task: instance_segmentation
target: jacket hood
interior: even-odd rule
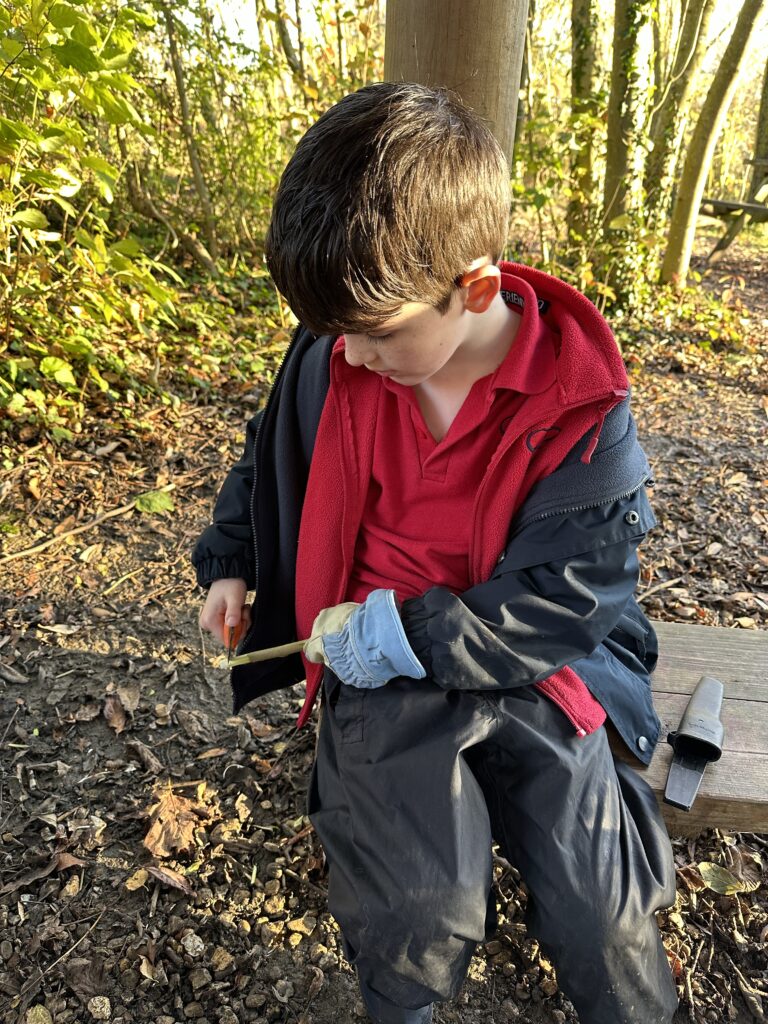
[[[502,275],[502,296],[507,303],[518,308],[524,318],[519,333],[519,358],[522,365],[538,349],[539,360],[542,347],[536,344],[541,330],[546,329],[552,335],[555,351],[554,374],[557,380],[560,404],[566,406],[601,398],[610,393],[625,394],[629,385],[625,366],[613,334],[605,319],[591,302],[574,288],[544,272],[516,263],[501,261],[498,265]]]

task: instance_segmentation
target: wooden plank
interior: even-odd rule
[[[652,622],[659,638],[660,655],[658,665],[653,677],[653,691],[691,694],[701,676],[710,675],[723,681],[728,698],[768,701],[768,631],[735,629],[664,622]]]
[[[758,758],[751,754],[729,752],[719,761],[708,766],[698,795],[690,812],[685,812],[662,802],[661,795],[665,786],[672,749],[665,743],[660,743],[650,767],[640,772],[657,794],[668,829],[672,835],[693,835],[705,828],[715,827],[729,830],[768,833],[768,757]],[[740,783],[744,791],[737,791]]]
[[[708,827],[768,833],[768,631],[755,631],[654,621],[661,651],[657,670],[653,678],[654,703],[662,723],[661,737],[650,766],[645,769],[614,735],[611,746],[618,755],[633,764],[655,791],[671,835],[692,835]],[[666,735],[677,727],[689,697],[701,676],[707,674],[723,681],[725,692],[722,713],[725,735],[723,757],[707,767],[701,787],[691,812],[684,812],[661,802],[673,750],[666,742]]]
[[[751,753],[758,757],[768,757],[768,705],[758,701],[732,700],[726,697],[723,702],[721,717],[725,732],[723,748],[723,758],[730,752]],[[657,693],[654,689],[654,703],[662,723],[662,736],[665,741],[667,734],[677,728],[689,699],[687,695]]]

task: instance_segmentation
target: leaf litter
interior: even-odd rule
[[[327,911],[326,858],[303,810],[314,749],[313,730],[294,731],[301,693],[279,692],[231,717],[227,677],[202,656],[197,620],[200,605],[188,563],[188,548],[207,521],[224,466],[242,445],[243,389],[221,387],[213,405],[204,394],[157,411],[149,425],[121,423],[118,441],[105,422],[75,450],[40,444],[12,479],[37,480],[36,488],[9,487],[3,515],[26,524],[27,533],[5,535],[8,553],[58,537],[46,550],[6,562],[0,609],[0,737],[3,751],[0,897],[0,1023],[75,1024],[91,1019],[121,1024],[240,1024],[331,1024],[364,1019],[352,973],[343,956],[338,929]],[[642,548],[645,607],[655,617],[751,629],[768,627],[765,482],[765,367],[756,345],[741,352],[704,350],[694,339],[653,329],[631,360],[635,410],[656,478],[654,504],[660,523]],[[694,839],[673,839],[679,886],[675,906],[658,917],[681,1000],[680,1021],[744,1023],[766,1019],[768,904],[765,863],[768,837],[711,830]],[[460,998],[436,1012],[436,1022],[576,1022],[573,1008],[558,987],[555,971],[523,924],[528,892],[513,866],[496,856],[493,873],[500,918],[499,933],[477,951]],[[164,498],[139,511],[130,504],[173,483],[174,517]],[[183,437],[184,461],[168,453],[168,437]],[[87,532],[67,533],[115,509]]]

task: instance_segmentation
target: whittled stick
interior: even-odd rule
[[[302,651],[308,641],[304,640],[289,643],[271,648],[250,652],[234,657],[227,663],[228,667],[233,667],[245,664],[259,662],[288,656]]]

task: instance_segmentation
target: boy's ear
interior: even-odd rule
[[[487,263],[471,269],[461,278],[460,287],[465,291],[464,302],[464,307],[468,312],[481,313],[487,309],[500,290],[501,284],[501,273],[498,267],[491,263]]]

